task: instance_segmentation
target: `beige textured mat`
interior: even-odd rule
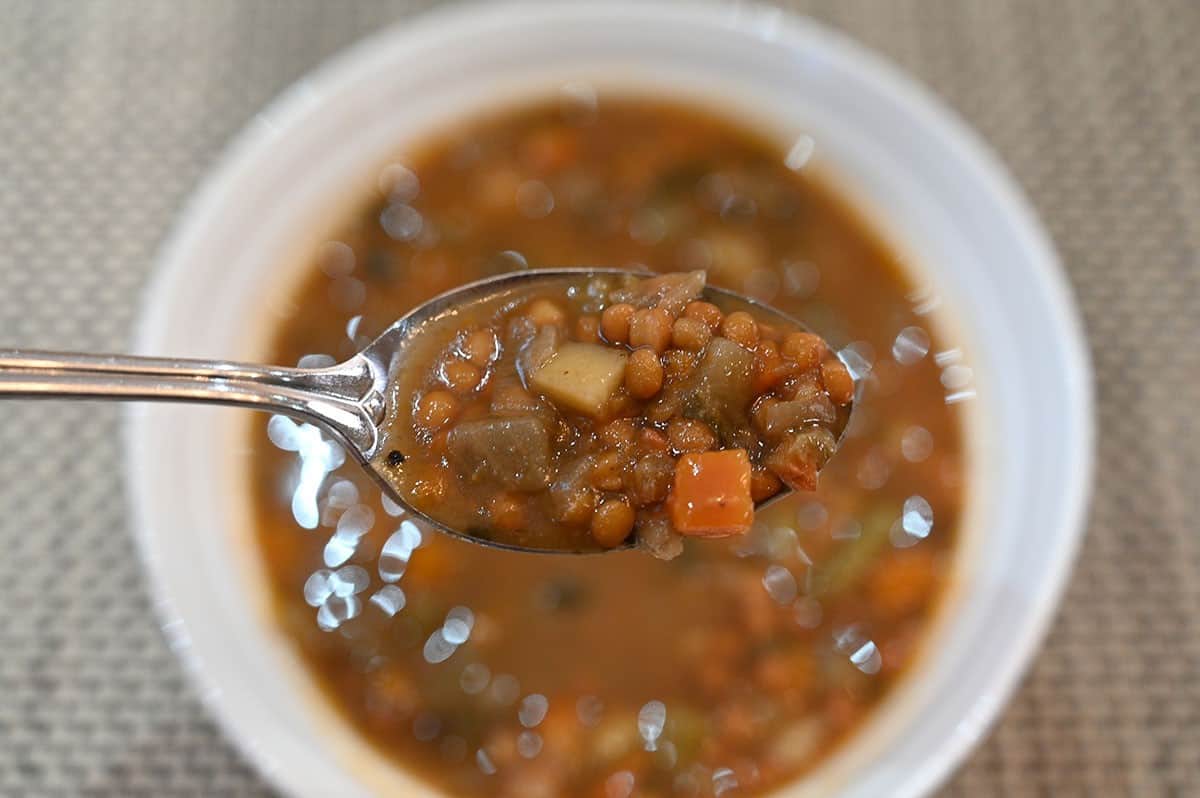
[[[1200,202],[1200,3],[1193,0],[943,1],[853,2],[794,3],[880,50],[922,79],[960,111],[1005,158],[1042,213],[1062,253],[1086,317],[1099,383],[1099,484],[1081,561],[1047,644],[1001,722],[944,791],[950,796],[1200,796],[1200,532]],[[339,47],[413,9],[411,2],[284,1],[90,2],[0,0],[0,336],[6,344],[99,350],[125,347],[152,255],[186,194],[232,133],[283,86]],[[205,718],[159,634],[133,552],[119,472],[118,415],[113,408],[8,403],[0,412],[0,796],[258,795],[268,792]]]

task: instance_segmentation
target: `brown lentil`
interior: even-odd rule
[[[674,475],[675,463],[672,458],[664,454],[649,454],[639,458],[633,467],[630,495],[636,504],[642,506],[660,503],[666,499]]]
[[[610,498],[603,501],[596,509],[591,520],[591,533],[596,543],[606,548],[611,548],[621,545],[633,531],[636,514],[627,499],[621,498]]]
[[[637,310],[630,319],[629,328],[629,345],[634,348],[647,347],[660,354],[666,351],[671,341],[673,320],[667,312],[659,308]]]
[[[788,369],[784,367],[784,362],[775,344],[768,341],[759,343],[756,352],[754,390],[756,394],[764,393],[770,390],[786,376]]]
[[[442,370],[444,383],[457,394],[462,395],[470,393],[478,387],[483,376],[482,370],[477,366],[467,360],[449,359],[443,366]]]
[[[483,368],[489,365],[498,352],[498,344],[495,333],[490,329],[479,329],[471,332],[465,337],[461,346],[462,354],[469,362],[478,367]]]
[[[537,327],[550,326],[563,326],[566,322],[566,312],[556,303],[544,298],[540,298],[531,302],[525,309],[525,315],[532,320]]]
[[[824,357],[828,350],[824,340],[814,334],[807,332],[792,332],[784,337],[780,350],[783,356],[795,362],[803,371],[816,367]]]
[[[721,324],[720,331],[722,336],[746,348],[754,348],[759,340],[759,335],[757,322],[750,314],[743,311],[736,311],[726,316]]]
[[[661,362],[657,354],[649,348],[641,348],[634,351],[630,356],[626,366],[625,379],[626,387],[632,397],[638,399],[649,399],[659,392],[662,387],[664,378],[664,370]]]
[[[841,406],[849,404],[853,398],[855,386],[854,381],[847,368],[839,359],[829,359],[822,364],[821,371],[822,382],[832,401]]]
[[[599,433],[600,440],[609,447],[613,449],[624,449],[633,444],[638,433],[638,427],[632,419],[620,418],[612,421],[600,428]]]
[[[672,343],[674,347],[687,351],[698,352],[704,349],[712,338],[712,332],[703,320],[681,317],[674,322],[672,333]]]
[[[623,483],[623,474],[625,466],[625,462],[617,452],[602,452],[595,459],[589,477],[591,485],[599,489],[612,492],[621,490]]]
[[[709,426],[697,420],[675,418],[668,425],[667,436],[673,450],[678,453],[697,453],[712,450],[716,446],[717,438]]]
[[[725,315],[716,305],[703,301],[693,301],[685,307],[684,314],[685,318],[694,319],[704,322],[712,333],[716,333],[720,328]]]
[[[601,315],[600,330],[605,340],[615,344],[629,343],[630,322],[636,310],[631,304],[620,303],[605,308]]]
[[[696,357],[692,353],[677,349],[672,349],[663,354],[663,358],[665,379],[669,382],[675,382],[684,378],[690,374],[696,365]]]
[[[445,390],[432,390],[423,395],[418,402],[416,410],[416,420],[425,429],[429,431],[437,431],[453,420],[458,414],[460,407],[460,402],[453,394]]]

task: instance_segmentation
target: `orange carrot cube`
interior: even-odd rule
[[[721,537],[744,534],[749,530],[754,518],[754,506],[751,494],[751,465],[746,451],[742,449],[685,454],[677,462],[674,482],[667,502],[672,524],[680,535],[704,537]]]

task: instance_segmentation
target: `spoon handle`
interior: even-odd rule
[[[191,402],[231,405],[287,415],[318,424],[338,436],[367,458],[378,443],[378,425],[384,408],[375,369],[362,355],[324,369],[300,369],[216,361],[152,358],[129,356],[0,349],[0,398]]]

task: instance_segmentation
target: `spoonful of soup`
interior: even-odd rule
[[[584,553],[641,546],[660,558],[677,556],[685,537],[724,537],[746,533],[757,510],[789,492],[815,490],[819,473],[838,448],[856,397],[856,381],[824,341],[793,318],[746,297],[707,285],[704,271],[653,276],[612,269],[524,270],[478,281],[432,299],[404,316],[358,354],[334,367],[312,369],[116,356],[0,350],[0,397],[102,399],[201,402],[251,407],[314,423],[328,433],[367,469],[393,501],[451,535],[506,549]]]

